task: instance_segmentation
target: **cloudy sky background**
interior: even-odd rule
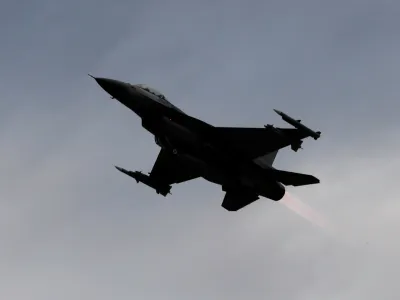
[[[399,143],[400,5],[394,1],[337,0],[333,1],[141,1],[18,1],[2,0],[0,12],[0,156],[0,297],[6,299],[290,299],[398,299],[400,206],[398,185],[400,165]],[[319,141],[305,140],[303,152],[284,150],[277,155],[276,166],[283,169],[313,174],[321,179],[320,185],[289,190],[291,194],[319,212],[330,225],[322,229],[279,204],[262,199],[236,214],[220,208],[223,194],[219,187],[198,179],[175,187],[167,199],[158,197],[152,190],[131,180],[114,169],[114,164],[130,169],[150,171],[159,150],[151,136],[141,128],[139,118],[117,102],[112,101],[86,73],[154,86],[184,111],[215,125],[228,126],[261,126],[267,123],[286,126],[271,109],[280,109],[324,133]]]

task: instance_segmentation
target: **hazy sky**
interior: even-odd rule
[[[400,4],[395,1],[372,0],[298,1],[131,1],[57,0],[19,1],[1,0],[0,5],[0,155],[0,299],[25,299],[150,299],[301,299],[399,299],[400,201],[397,188],[400,178],[399,105],[400,93]],[[268,123],[287,126],[271,109],[280,109],[323,133],[320,141],[305,140],[303,152],[284,150],[277,155],[276,167],[311,174],[321,179],[321,185],[288,189],[290,193],[319,212],[331,225],[321,229],[280,204],[263,199],[236,213],[229,213],[220,207],[224,195],[220,187],[199,179],[173,187],[172,196],[164,198],[115,170],[113,164],[129,169],[150,171],[159,151],[152,136],[141,128],[140,118],[110,98],[86,73],[137,83],[146,83],[164,92],[171,102],[190,114],[219,126],[262,126]]]

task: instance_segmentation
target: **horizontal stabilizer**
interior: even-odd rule
[[[274,178],[275,179],[285,185],[298,186],[316,184],[321,183],[319,179],[311,175],[292,172],[286,171],[278,170],[274,169],[276,170],[270,170],[271,173]]]

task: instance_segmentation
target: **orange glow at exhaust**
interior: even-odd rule
[[[321,228],[326,229],[332,229],[329,223],[323,216],[306,204],[299,199],[286,192],[285,196],[279,201],[284,205],[305,219],[309,221],[313,224]]]

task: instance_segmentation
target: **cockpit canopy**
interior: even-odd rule
[[[167,100],[165,96],[159,91],[144,84],[136,84],[136,86],[142,88],[144,90],[145,90],[162,99]]]
[[[146,91],[158,97],[158,100],[155,101],[157,101],[168,107],[172,108],[182,113],[184,113],[182,110],[175,106],[171,103],[168,100],[161,92],[144,84],[135,84],[135,87],[137,87]]]

